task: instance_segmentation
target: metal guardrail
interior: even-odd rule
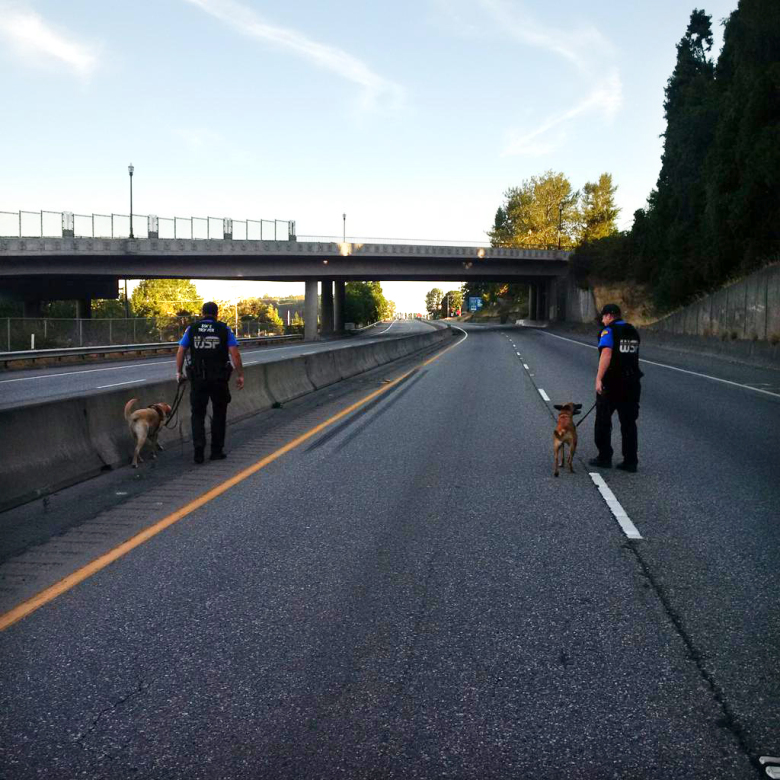
[[[274,219],[270,220],[236,220],[220,217],[159,217],[155,215],[132,214],[133,237],[141,239],[149,238],[196,239],[272,240],[295,240],[295,221]],[[130,234],[130,216],[125,214],[77,214],[72,212],[40,211],[0,211],[0,238],[55,238],[70,237],[93,238],[128,238]]]
[[[62,348],[0,352],[0,364],[18,360],[30,360],[52,358],[121,353],[134,353],[153,350],[170,350],[178,347],[178,341],[172,342],[154,342],[143,344],[86,347]],[[302,340],[303,336],[299,334],[278,336],[250,337],[237,339],[240,344],[249,346],[258,344]]]

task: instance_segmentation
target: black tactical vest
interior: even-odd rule
[[[623,322],[614,322],[607,326],[611,329],[613,336],[613,342],[612,355],[609,366],[603,378],[603,382],[608,391],[615,395],[620,395],[634,390],[639,386],[640,380],[643,375],[639,367],[639,357],[640,337],[638,331],[630,324]]]
[[[226,380],[230,378],[231,368],[227,343],[229,330],[227,324],[211,319],[202,319],[190,325],[190,379],[213,380]]]

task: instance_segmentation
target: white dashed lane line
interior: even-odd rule
[[[627,538],[639,540],[644,539],[600,474],[596,473],[590,473],[589,475],[607,504],[612,514],[618,522]],[[537,388],[540,395],[544,401],[549,403],[550,399],[546,393],[542,388]],[[523,368],[529,371],[530,376],[535,376],[530,371],[528,364],[523,363]],[[520,353],[516,354],[520,357]]]
[[[628,539],[641,539],[643,538],[617,499],[600,474],[591,472],[589,475],[601,494]]]

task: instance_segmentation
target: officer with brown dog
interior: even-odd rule
[[[638,461],[638,438],[637,429],[642,373],[639,367],[640,336],[636,328],[622,319],[620,307],[615,304],[607,304],[602,308],[600,316],[603,327],[600,332],[598,347],[599,351],[599,363],[595,385],[596,395],[595,442],[599,455],[589,461],[589,465],[602,468],[610,468],[612,464],[613,449],[611,444],[612,416],[617,411],[621,428],[623,461],[616,468],[633,473],[637,471]]]

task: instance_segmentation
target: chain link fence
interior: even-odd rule
[[[73,347],[90,347],[174,342],[179,340],[190,323],[197,318],[172,316],[153,318],[66,319],[52,318],[0,318],[0,350],[9,352],[34,349],[57,349]],[[228,323],[239,338],[251,338],[283,334],[267,322],[248,318],[231,321],[228,317]]]
[[[180,339],[191,319],[187,317],[108,319],[9,318],[0,318],[0,349],[10,352],[22,350],[37,349],[120,345],[171,342]]]

